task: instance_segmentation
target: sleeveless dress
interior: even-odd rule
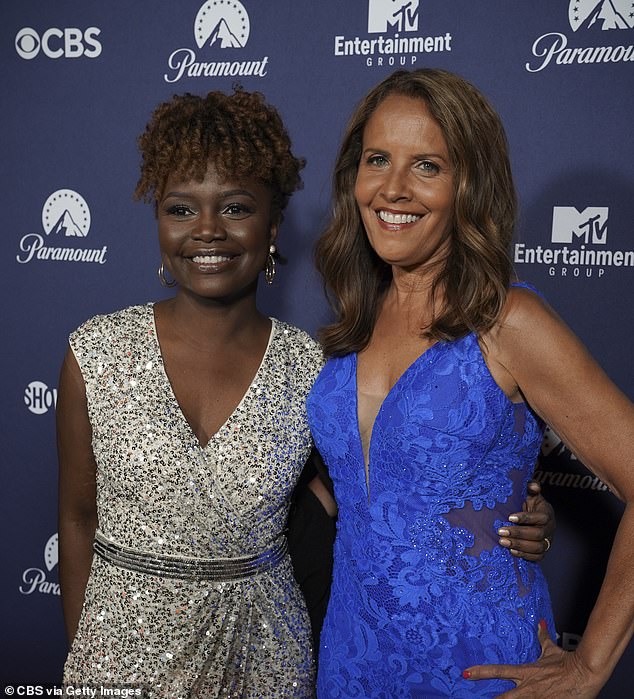
[[[97,469],[98,536],[128,554],[130,550],[182,559],[231,559],[270,550],[283,537],[292,491],[312,446],[306,416],[305,397],[323,361],[320,349],[303,331],[273,319],[270,340],[260,367],[239,405],[205,447],[200,445],[180,409],[163,366],[151,304],[93,318],[72,334],[69,341],[84,375]],[[78,631],[65,666],[64,684],[145,686],[149,697],[197,697],[284,698],[313,697],[314,683],[310,628],[304,601],[293,576],[287,553],[276,565],[248,577],[219,581],[207,579],[185,580],[126,569],[95,554]]]
[[[554,639],[554,629],[547,586],[538,564],[515,558],[498,543],[497,528],[509,524],[507,515],[520,510],[542,440],[542,424],[525,404],[512,404],[497,385],[488,370],[475,335],[470,334],[455,341],[435,344],[409,366],[384,400],[375,421],[369,447],[369,488],[366,484],[365,466],[357,415],[356,353],[328,360],[306,401],[313,436],[333,479],[339,511],[331,595],[321,637],[317,686],[319,698],[381,698],[494,697],[514,687],[514,683],[500,680],[464,681],[461,671],[474,664],[532,662],[542,653],[537,638],[538,621],[545,618]]]

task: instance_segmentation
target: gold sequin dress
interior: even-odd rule
[[[162,363],[151,303],[91,319],[71,335],[70,344],[84,376],[97,470],[98,538],[144,561],[156,556],[157,575],[116,564],[99,555],[94,556],[78,630],[64,669],[65,685],[133,685],[146,688],[146,697],[186,697],[297,698],[313,696],[313,666],[309,624],[303,599],[295,582],[288,555],[281,549],[291,493],[312,446],[306,419],[305,398],[323,362],[320,347],[302,330],[273,319],[270,340],[261,364],[242,401],[205,447],[201,447],[178,405]],[[227,578],[225,562],[247,556],[255,557],[274,548],[278,559],[232,580]],[[226,576],[178,579],[181,563],[203,559]]]

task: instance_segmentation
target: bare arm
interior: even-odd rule
[[[318,451],[314,448],[311,457],[317,471],[317,475],[309,482],[308,486],[321,503],[324,509],[330,517],[336,517],[338,512],[336,502],[334,498],[332,482],[328,474],[327,469]]]
[[[631,456],[634,451],[634,406],[603,372],[580,342],[551,309],[529,291],[515,289],[509,296],[507,316],[492,338],[492,357],[514,382],[519,396],[523,395],[532,407],[561,437],[574,453],[626,503],[626,508],[613,545],[605,578],[582,640],[574,654],[560,651],[541,633],[544,651],[539,661],[529,665],[507,666],[481,666],[471,669],[471,678],[502,677],[516,681],[518,687],[502,696],[506,699],[538,696],[545,699],[569,695],[589,699],[596,696],[609,677],[634,632],[634,551],[630,544],[634,537],[634,472],[631,467]]]
[[[61,370],[57,406],[57,435],[59,470],[59,567],[63,609],[67,635],[69,643],[73,641],[81,613],[85,591],[93,556],[92,546],[97,523],[96,496],[96,466],[91,444],[92,431],[88,416],[85,386],[75,357],[69,348]]]
[[[328,515],[333,518],[337,516],[337,506],[334,499],[324,484],[320,475],[316,475],[308,484],[308,487],[318,499]]]

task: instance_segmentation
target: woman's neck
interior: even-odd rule
[[[225,303],[204,299],[179,291],[176,296],[155,305],[155,316],[163,331],[176,335],[182,340],[201,349],[207,348],[213,351],[213,348],[239,338],[246,338],[257,335],[270,326],[268,318],[257,309],[255,301],[255,294],[248,295],[236,301]]]

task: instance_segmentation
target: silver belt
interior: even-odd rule
[[[254,555],[232,558],[199,558],[174,556],[136,550],[113,542],[97,530],[93,544],[94,551],[105,560],[117,566],[141,573],[175,579],[191,580],[232,581],[246,578],[266,572],[278,564],[287,552],[288,546],[286,536],[281,536],[270,549]]]

